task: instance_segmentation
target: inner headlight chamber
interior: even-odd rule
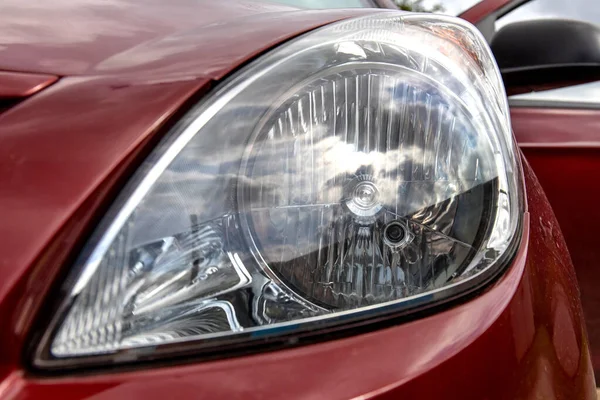
[[[205,347],[229,341],[271,337],[300,330],[332,326],[344,321],[424,307],[477,287],[501,270],[516,235],[520,213],[518,171],[505,96],[497,68],[482,37],[466,22],[446,17],[387,13],[333,24],[284,45],[243,69],[188,114],[136,174],[81,256],[70,293],[42,343],[38,363],[52,365],[53,360],[113,353],[128,349],[186,341]]]
[[[328,69],[293,93],[286,94],[286,102],[267,115],[244,160],[242,176],[246,179],[239,189],[243,222],[247,222],[247,234],[263,267],[272,270],[297,292],[327,307],[346,308],[398,299],[441,287],[455,274],[462,274],[477,251],[494,214],[493,200],[497,186],[493,155],[488,143],[478,143],[477,131],[471,124],[468,111],[460,106],[460,100],[424,75],[393,64],[349,62],[341,67]],[[387,53],[382,45],[378,55]]]

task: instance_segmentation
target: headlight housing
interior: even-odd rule
[[[429,15],[386,13],[334,23],[275,49],[236,74],[184,118],[135,175],[80,257],[67,297],[42,341],[36,362],[39,366],[73,365],[105,358],[154,356],[163,345],[177,343],[202,348],[280,337],[423,308],[479,287],[503,268],[516,238],[521,212],[519,169],[514,150],[507,104],[500,76],[486,43],[472,25],[458,19]]]

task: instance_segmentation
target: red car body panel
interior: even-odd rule
[[[545,148],[560,149],[564,152],[576,152],[580,149],[600,149],[600,137],[598,130],[600,123],[600,109],[576,109],[552,108],[512,107],[511,111],[512,125],[519,145],[526,153],[531,149],[538,149]],[[584,176],[592,171],[586,168]],[[582,185],[581,189],[588,189],[587,185]],[[566,178],[574,178],[574,176],[562,176]],[[558,179],[563,181],[569,179]],[[552,202],[552,198],[548,196]]]
[[[193,0],[175,0],[166,5],[160,0],[137,1],[127,0],[115,2],[89,1],[58,2],[52,4],[42,1],[24,3],[18,0],[10,0],[1,4],[0,37],[0,69],[50,73],[63,76],[68,75],[92,74],[95,67],[108,59],[145,43],[149,43],[186,30],[219,24],[229,20],[243,19],[259,13],[282,11],[290,8],[273,4],[240,1],[230,8],[224,7],[217,2],[205,2],[200,9],[194,6],[198,3]]]
[[[244,62],[279,43],[292,37],[343,18],[381,11],[370,9],[322,10],[318,11],[302,10],[270,3],[251,1],[207,1],[199,5],[197,0],[174,0],[167,3],[162,0],[128,0],[109,2],[89,0],[89,5],[82,0],[52,4],[42,0],[36,7],[18,0],[12,0],[0,6],[0,70],[27,71],[65,76],[86,75],[133,75],[144,79],[175,80],[195,78],[219,79]]]
[[[140,2],[136,0],[81,6],[78,2],[4,5],[0,16],[0,69],[68,76],[0,115],[0,308],[0,398],[114,398],[125,397],[170,398],[193,397],[216,398],[309,397],[328,398],[371,397],[464,398],[596,398],[576,279],[560,230],[541,188],[526,161],[524,169],[530,215],[525,213],[522,241],[518,254],[501,278],[483,292],[439,313],[381,330],[297,348],[208,362],[196,359],[179,366],[141,365],[133,371],[116,370],[51,377],[29,370],[25,354],[35,343],[27,342],[31,332],[45,327],[35,323],[53,300],[46,298],[52,286],[59,286],[83,243],[129,176],[178,117],[211,88],[213,82],[279,42],[338,19],[373,11],[284,11],[282,7],[243,2],[208,3],[201,16],[190,11],[192,0]],[[64,21],[89,33],[87,37],[71,33]]]
[[[16,100],[30,96],[38,92],[57,81],[58,77],[50,75],[15,72],[0,71],[0,102],[6,100]]]
[[[600,169],[600,136],[597,131],[600,121],[600,110],[586,109],[534,108],[513,107],[511,111],[513,128],[519,144],[541,183],[547,195],[559,222],[576,269],[582,294],[582,300],[591,346],[592,358],[596,375],[600,377],[600,292],[597,287],[600,282],[600,247],[595,233],[600,225],[600,213],[597,208],[600,197],[599,175]]]

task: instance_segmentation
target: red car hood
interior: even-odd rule
[[[341,18],[370,11],[364,10],[308,11],[275,4],[251,1],[147,0],[30,0],[6,0],[0,7],[0,70],[43,73],[63,76],[116,74],[148,72],[163,78],[189,76],[218,79],[237,64],[270,46],[294,35]]]

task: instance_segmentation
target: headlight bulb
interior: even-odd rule
[[[350,212],[357,223],[369,224],[373,222],[376,215],[382,210],[383,206],[380,200],[380,196],[379,191],[376,185],[373,181],[373,177],[368,175],[358,175],[347,184],[344,189],[346,195],[343,201],[345,208]]]

